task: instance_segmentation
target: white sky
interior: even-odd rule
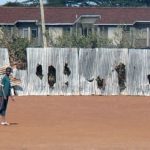
[[[2,5],[8,2],[15,2],[15,1],[19,2],[26,1],[24,0],[0,0],[0,5]]]

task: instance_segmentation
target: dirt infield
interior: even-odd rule
[[[16,97],[16,102],[11,102],[9,103],[7,119],[12,124],[9,126],[0,126],[0,150],[150,150],[150,97],[141,97],[119,96],[68,96],[69,97],[61,96],[28,96],[26,97]]]

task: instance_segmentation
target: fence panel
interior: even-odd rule
[[[149,49],[144,50],[146,51],[145,67],[146,67],[144,79],[144,95],[146,96],[150,96],[150,49]]]
[[[79,90],[81,95],[91,95],[95,94],[95,84],[94,80],[95,76],[96,58],[96,49],[80,49],[79,52]]]
[[[28,94],[31,95],[48,95],[48,91],[47,74],[47,70],[46,66],[47,62],[47,52],[46,54],[47,49],[45,48],[28,48],[27,51],[27,63],[28,69],[27,67],[28,75],[27,73],[28,77]],[[42,74],[37,76],[36,74],[37,70],[37,68],[40,64],[42,68]]]
[[[0,48],[0,67],[4,66],[5,65],[10,65],[9,58],[8,50],[5,48]]]
[[[78,95],[79,93],[79,83],[78,62],[78,53],[77,49],[72,49],[66,48],[62,49],[58,48],[48,48],[44,49],[40,48],[28,48],[27,50],[28,64],[28,91],[29,95]],[[38,64],[42,65],[43,77],[41,80],[36,74]],[[65,75],[64,73],[65,63],[67,64],[66,68],[69,69],[70,73],[69,75]]]
[[[126,88],[120,92],[120,88],[118,82],[118,74],[115,68],[120,64],[124,64],[126,68],[126,66],[128,59],[128,49],[114,49],[102,48],[100,49],[96,49],[96,78],[95,76],[96,82],[96,86],[95,91],[96,89],[96,94],[101,95],[112,95],[125,94],[126,92]],[[104,81],[103,85],[99,85],[98,87],[98,83],[97,79],[99,78]]]
[[[150,56],[150,51],[145,49],[129,49],[129,59],[127,69],[128,67],[127,78],[127,87],[128,87],[127,91],[128,95],[144,95],[149,93],[149,85],[147,75],[150,74],[150,64],[148,59]]]
[[[23,85],[26,92],[30,95],[121,95],[150,95],[150,61],[149,63],[150,55],[150,50],[146,49],[111,49],[107,48],[91,49],[79,49],[79,52],[77,49],[61,48],[49,48],[45,49],[39,48],[27,48],[28,66],[28,70],[27,74],[23,73],[23,80],[26,80]],[[56,70],[56,82],[53,87],[49,87],[48,80],[48,66],[53,66]],[[43,73],[43,77],[41,80],[36,74],[37,64],[42,64]],[[64,73],[65,68],[69,70],[70,74]],[[117,70],[116,68],[120,67],[120,63],[125,67]],[[102,80],[103,78],[103,82],[97,82]],[[27,80],[26,79],[27,75]]]
[[[18,70],[17,73],[18,80],[19,78],[21,80],[21,84],[15,87],[15,92],[16,90],[17,95],[21,95],[19,96],[24,95],[28,95],[28,81],[27,70]]]
[[[59,59],[56,61],[59,61],[59,65],[60,67],[58,71],[58,75],[59,75],[58,79],[59,83],[59,95],[79,95],[79,80],[78,57],[78,50],[75,48],[70,49],[68,48],[61,48],[63,49],[59,50]]]

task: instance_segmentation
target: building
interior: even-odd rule
[[[107,38],[113,40],[114,45],[122,39],[126,37],[131,41],[133,46],[143,48],[150,47],[150,8],[118,8],[84,7],[80,8],[76,7],[46,7],[45,10],[45,20],[47,33],[54,39],[66,32],[72,33],[81,34],[86,36],[91,33],[96,33],[98,36]],[[42,38],[41,25],[40,8],[36,7],[0,7],[0,27],[7,27],[12,35],[15,29],[17,29],[19,34],[22,38],[26,38],[30,41],[34,42],[37,47],[41,45]],[[117,42],[116,39],[116,32],[117,34]]]

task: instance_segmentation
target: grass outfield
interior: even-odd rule
[[[11,124],[10,126],[0,126],[0,150],[150,150],[150,97],[132,96],[63,96],[27,96],[23,97],[17,97],[15,102],[10,101],[8,106],[7,119]]]

